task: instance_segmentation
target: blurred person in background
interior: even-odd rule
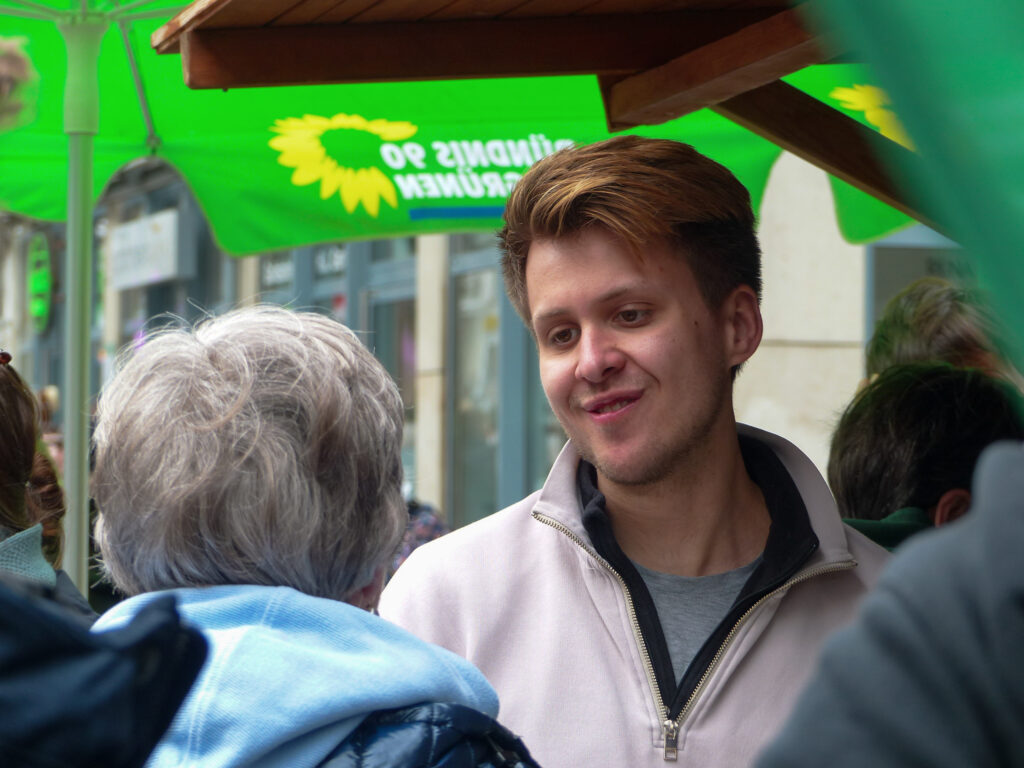
[[[116,587],[130,597],[101,616],[95,631],[118,629],[163,595],[175,596],[182,619],[201,630],[211,650],[198,681],[151,758],[148,766],[331,766],[534,766],[521,743],[494,721],[499,701],[484,676],[463,659],[423,642],[373,614],[383,579],[409,519],[401,495],[402,402],[387,372],[349,329],[323,316],[270,307],[242,309],[205,321],[195,328],[162,330],[129,353],[98,400],[93,488],[99,512],[95,531],[106,571]]]
[[[943,278],[925,277],[910,283],[887,303],[883,313],[866,348],[866,376],[868,382],[892,365],[923,362],[944,362],[960,368],[974,368],[1019,382],[1019,376],[998,352],[996,325],[986,308],[973,293]]]
[[[26,42],[25,38],[12,38],[0,36],[0,131],[15,127],[27,107],[22,98],[22,89],[35,75],[31,61],[23,49]]]
[[[412,552],[424,544],[434,540],[450,532],[441,512],[429,504],[411,498],[406,502],[409,518],[401,544],[392,564],[391,573],[394,573]]]
[[[922,363],[890,366],[856,396],[841,417],[832,438],[827,478],[846,522],[890,550],[915,533],[953,521],[967,512],[971,504],[970,483],[978,457],[988,445],[1003,439],[1024,440],[1021,397],[1014,387],[979,370],[955,368],[951,365]]]
[[[63,544],[62,520],[66,510],[64,498],[52,461],[40,448],[39,415],[36,398],[11,364],[11,354],[0,349],[0,572],[43,586],[49,595],[82,622],[91,623],[97,616],[60,566]]]

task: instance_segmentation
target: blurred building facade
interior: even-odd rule
[[[234,259],[218,250],[199,207],[178,175],[166,166],[146,160],[124,168],[110,184],[95,211],[96,267],[92,332],[91,381],[95,392],[112,373],[117,351],[140,342],[146,332],[178,318],[193,322],[208,314],[259,301],[324,312],[355,329],[397,380],[406,406],[404,457],[408,495],[439,508],[455,528],[480,518],[538,488],[564,439],[541,390],[533,342],[504,295],[494,233],[435,235],[384,241],[332,243]],[[786,435],[824,468],[831,428],[863,376],[863,349],[881,305],[907,282],[924,274],[963,275],[954,245],[920,226],[869,246],[850,246],[839,236],[825,174],[790,155],[783,155],[772,174],[762,207],[760,228],[764,255],[764,343],[736,382],[737,418]],[[63,226],[0,217],[0,346],[12,350],[18,367],[36,389],[63,383]]]

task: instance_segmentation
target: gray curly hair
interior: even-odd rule
[[[237,310],[205,321],[194,328],[159,331],[121,361],[119,371],[100,396],[95,436],[96,462],[92,489],[99,511],[95,533],[107,573],[117,588],[130,595],[169,588],[237,584],[288,586],[314,596],[341,599],[367,584],[395,551],[408,518],[401,494],[402,401],[392,379],[351,330],[321,315],[265,306]]]

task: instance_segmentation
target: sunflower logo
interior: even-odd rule
[[[840,106],[847,110],[863,112],[868,123],[876,127],[882,135],[912,150],[914,146],[897,115],[889,108],[891,104],[888,94],[882,89],[875,86],[856,84],[851,88],[837,87],[828,95],[840,102]]]
[[[382,119],[368,120],[359,115],[340,113],[330,117],[314,115],[276,120],[270,130],[279,134],[269,141],[269,146],[281,153],[277,162],[286,167],[295,168],[290,181],[298,187],[320,182],[320,198],[325,200],[338,193],[347,213],[353,213],[360,203],[374,219],[379,215],[381,200],[397,209],[397,195],[393,182],[376,167],[355,168],[344,160],[345,150],[362,139],[373,137],[382,142],[402,141],[416,134],[417,126],[405,121],[395,122]]]

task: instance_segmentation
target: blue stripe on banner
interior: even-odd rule
[[[415,208],[409,210],[409,216],[411,220],[439,219],[484,218],[500,218],[504,212],[504,206],[465,206],[463,207],[449,207]]]

